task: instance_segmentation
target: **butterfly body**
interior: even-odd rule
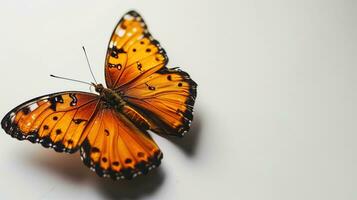
[[[121,112],[121,109],[126,103],[120,93],[108,88],[106,88],[101,84],[93,84],[94,88],[95,86],[95,91],[99,93],[99,94],[104,104],[105,102],[106,107],[112,108],[119,112]]]
[[[182,137],[189,129],[193,116],[193,108],[196,96],[196,84],[187,73],[177,68],[166,68],[168,59],[164,50],[156,40],[151,36],[143,19],[136,11],[130,11],[119,21],[112,34],[108,47],[105,65],[105,73],[106,87],[101,84],[92,84],[98,94],[76,91],[65,91],[41,96],[30,100],[16,107],[6,114],[2,120],[1,125],[5,132],[15,138],[41,144],[47,148],[52,148],[58,152],[74,153],[79,150],[84,164],[101,176],[115,179],[131,179],[137,175],[146,173],[160,164],[163,154],[147,131],[151,131],[163,135],[172,135]]]

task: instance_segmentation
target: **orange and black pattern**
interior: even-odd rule
[[[119,22],[113,32],[109,42],[105,65],[105,75],[108,88],[115,89],[120,89],[121,87],[129,82],[135,81],[139,77],[146,77],[165,66],[168,61],[168,59],[164,50],[156,40],[151,36],[143,19],[139,14],[134,11],[129,11]]]
[[[79,139],[85,137],[84,130],[88,123],[92,119],[99,101],[99,96],[94,94],[81,92],[62,92],[36,98],[24,103],[10,111],[4,118],[1,123],[4,130],[13,137],[14,137],[20,140],[28,140],[34,143],[41,143],[44,147],[53,149],[59,152],[63,152],[72,153],[78,150],[81,143]]]
[[[161,134],[168,134],[172,135],[183,136],[189,129],[190,124],[193,118],[193,107],[196,96],[196,90],[197,84],[191,79],[187,73],[182,71],[178,68],[168,69],[166,65],[168,61],[165,51],[155,39],[151,36],[143,19],[138,13],[131,11],[126,14],[120,21],[114,30],[109,44],[105,69],[105,72],[108,88],[112,88],[123,95],[132,108],[137,112],[135,117],[129,114],[129,118],[137,118],[137,113],[143,117],[137,121],[148,125],[148,129]]]
[[[126,97],[128,103],[135,107],[137,111],[142,113],[148,119],[150,119],[152,126],[151,130],[160,134],[166,134],[178,136],[183,136],[189,129],[191,122],[193,119],[193,108],[196,96],[196,83],[192,81],[187,73],[177,69],[171,69],[163,68],[147,77],[141,78],[123,88],[124,97]]]
[[[80,149],[81,157],[85,165],[102,177],[109,177],[115,180],[122,179],[130,179],[138,175],[143,174],[160,165],[163,154],[148,133],[149,130],[159,134],[166,135],[183,136],[189,129],[193,116],[193,108],[196,97],[196,84],[187,73],[177,68],[166,68],[168,60],[165,51],[155,39],[150,34],[142,17],[134,11],[130,11],[119,21],[112,34],[108,47],[105,64],[105,78],[108,89],[99,84],[93,84],[99,95],[90,93],[70,91],[41,96],[24,103],[10,111],[1,122],[2,127],[9,135],[20,140],[28,140],[34,143],[40,143],[47,148],[52,148],[56,151],[61,152],[73,153]]]
[[[123,178],[130,179],[140,174],[145,174],[150,170],[159,165],[162,158],[162,154],[159,148],[146,131],[141,130],[137,127],[129,120],[121,114],[116,112],[111,109],[100,109],[95,119],[91,121],[87,130],[88,134],[84,143],[81,148],[81,155],[84,163],[99,175],[101,176],[110,177],[113,179],[121,179]]]

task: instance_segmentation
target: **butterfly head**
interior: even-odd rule
[[[102,94],[104,89],[104,86],[101,84],[96,84],[92,83],[95,88],[95,91],[99,93],[100,94]]]

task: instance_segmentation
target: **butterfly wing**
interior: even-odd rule
[[[150,34],[142,17],[134,11],[130,11],[120,20],[113,33],[110,41],[107,54],[105,67],[106,81],[108,87],[114,89],[119,93],[124,96],[129,105],[123,108],[123,113],[137,125],[145,129],[149,129],[160,134],[168,134],[182,136],[189,128],[192,118],[193,107],[196,96],[196,83],[191,79],[187,73],[177,69],[169,69],[165,67],[168,61],[165,51],[159,44]]]
[[[178,69],[170,69],[164,68],[159,71],[147,77],[140,77],[135,81],[123,88],[124,97],[131,106],[137,111],[143,115],[145,119],[149,119],[147,123],[151,130],[160,134],[168,134],[178,136],[183,136],[189,129],[191,122],[193,119],[193,108],[195,101],[197,84],[191,79],[187,73]]]
[[[139,174],[146,174],[151,169],[159,165],[162,157],[161,151],[146,131],[138,128],[122,114],[108,108],[102,107],[93,120],[90,122],[86,131],[88,135],[81,148],[81,156],[84,164],[96,172],[99,176],[110,177],[115,180],[125,178],[130,179]]]
[[[139,76],[148,76],[158,70],[165,66],[168,61],[168,59],[164,50],[156,40],[151,36],[143,19],[139,14],[134,11],[131,11],[123,16],[115,28],[112,34],[108,47],[105,64],[105,78],[107,87],[113,89],[119,89],[124,85],[134,80]]]
[[[63,92],[46,95],[33,99],[22,104],[10,111],[1,121],[2,128],[11,136],[20,140],[28,140],[34,143],[41,143],[44,147],[48,148],[50,147],[59,152],[65,152],[72,153],[78,150],[85,137],[84,130],[96,112],[99,101],[100,103],[99,96],[94,94],[81,92],[70,91],[68,92]]]

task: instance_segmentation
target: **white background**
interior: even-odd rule
[[[97,80],[104,81],[103,63],[108,41],[115,24],[126,11],[134,9],[143,15],[151,32],[167,51],[171,66],[180,66],[192,76],[199,86],[192,131],[183,139],[173,138],[169,140],[153,135],[164,154],[162,165],[150,174],[130,181],[113,182],[99,178],[82,164],[78,155],[59,154],[28,142],[20,142],[0,132],[0,199],[154,199],[178,199],[183,200],[194,199],[295,200],[338,199],[348,200],[357,199],[357,144],[357,94],[357,30],[356,1],[313,1],[309,0],[297,1],[182,0],[110,1],[10,1],[0,0],[0,64],[1,116],[14,107],[31,98],[49,93],[66,90],[88,90],[88,86],[50,78],[49,73],[91,81],[81,46],[86,46]]]

